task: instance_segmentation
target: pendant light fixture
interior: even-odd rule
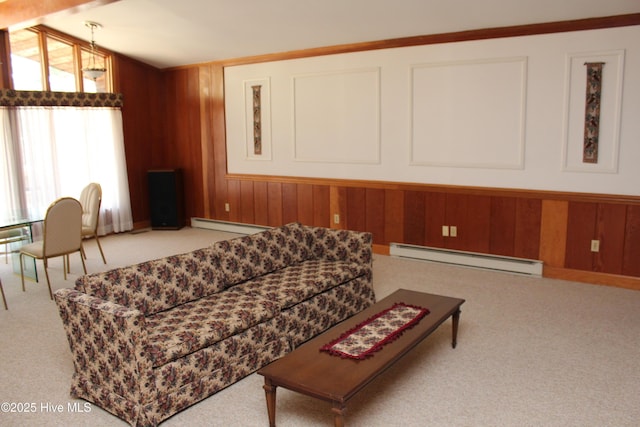
[[[83,24],[91,30],[91,40],[90,44],[91,54],[89,61],[88,67],[82,69],[83,73],[89,78],[95,81],[96,79],[100,77],[106,72],[106,68],[101,68],[96,66],[96,46],[94,38],[94,31],[98,29],[103,27],[98,23],[90,21],[87,21]]]

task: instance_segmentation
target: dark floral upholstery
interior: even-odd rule
[[[71,395],[91,401],[133,425],[156,425],[172,415],[241,379],[287,353],[300,344],[373,303],[371,235],[367,233],[311,227],[295,223],[222,242],[191,252],[78,278],[75,289],[61,289],[54,294],[72,352],[75,372],[72,380]]]
[[[150,315],[217,292],[225,288],[223,273],[219,267],[219,262],[217,256],[211,248],[206,248],[187,253],[145,262],[135,265],[111,270],[106,272],[82,276],[76,282],[75,288],[81,291],[100,298],[115,302],[124,306],[136,308],[146,315]]]
[[[249,279],[254,278],[311,258],[311,247],[313,237],[307,228],[298,223],[293,223],[285,226],[272,229],[252,235],[245,236],[230,240],[217,242],[212,246],[219,256],[220,265],[225,277],[227,287],[231,286]]]
[[[280,311],[278,305],[268,299],[255,295],[248,295],[232,288],[228,291],[212,295],[178,306],[173,309],[158,313],[146,318],[147,328],[149,335],[149,354],[155,367],[180,358],[252,327],[276,316]]]
[[[329,289],[368,273],[369,269],[365,266],[343,261],[310,260],[247,281],[236,286],[236,288],[259,295],[277,303],[282,310],[291,307]]]

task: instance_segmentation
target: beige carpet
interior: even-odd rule
[[[466,298],[462,311],[457,349],[450,348],[451,326],[449,320],[416,349],[361,392],[348,406],[346,425],[355,426],[637,426],[640,418],[640,291],[513,275],[382,256],[374,257],[374,286],[379,299],[399,288],[403,288]],[[20,279],[0,257],[0,272],[9,304],[9,311],[0,310],[0,401],[22,412],[0,412],[0,426],[125,426],[124,422],[95,406],[71,399],[68,394],[72,367],[71,356],[55,304],[49,298],[40,261],[38,266],[42,279],[40,283],[28,282],[26,294],[20,290]],[[93,272],[194,249],[234,235],[206,230],[186,228],[178,231],[157,231],[109,236],[102,239],[109,266],[103,266],[95,241],[86,242],[88,271]],[[163,426],[268,426],[262,376],[255,374],[167,420]],[[332,426],[331,405],[278,388],[277,403],[277,426]],[[54,261],[50,269],[54,289],[71,286],[81,269],[78,256],[73,256],[71,277],[64,282],[60,261]],[[71,412],[74,402],[89,412]]]

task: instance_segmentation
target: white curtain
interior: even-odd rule
[[[0,111],[0,174],[2,194],[0,198],[0,219],[2,223],[21,218],[43,218],[47,208],[56,198],[67,196],[78,198],[83,188],[92,181],[101,184],[103,194],[98,234],[127,231],[133,228],[133,223],[124,150],[121,110],[116,108],[40,107],[2,107]]]

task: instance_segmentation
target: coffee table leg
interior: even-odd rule
[[[461,313],[460,309],[458,309],[453,313],[452,318],[452,347],[456,349],[457,342],[457,338],[458,328],[460,313]]]
[[[275,427],[276,394],[276,388],[278,387],[273,385],[270,379],[265,378],[265,383],[263,387],[265,391],[269,421],[269,427]]]
[[[335,402],[333,408],[332,406],[332,411],[334,414],[334,427],[344,427],[344,413],[346,409],[344,405],[340,403],[336,402]]]

